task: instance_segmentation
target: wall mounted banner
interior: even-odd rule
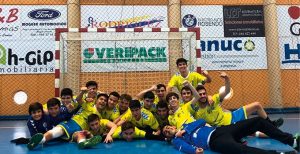
[[[277,6],[278,23],[279,41],[279,49],[281,53],[281,68],[284,69],[300,69],[300,5],[296,6],[280,5],[282,6]]]
[[[19,40],[21,41],[17,41],[1,41],[0,46],[0,74],[31,74],[50,73],[54,73],[54,52],[53,47],[55,46],[55,42],[52,40],[33,41],[29,42]],[[30,43],[30,45],[27,44]]]
[[[263,37],[265,36],[264,27],[264,21],[263,6],[261,5],[250,5],[248,6],[223,6],[224,24],[224,36],[227,37]]]
[[[109,28],[107,27],[116,28],[130,28],[141,27],[148,28],[146,27],[153,28],[168,27],[167,10],[167,6],[114,6],[110,5],[108,6],[82,5],[81,8],[81,26],[88,28]]]
[[[43,39],[54,38],[54,32],[55,28],[63,28],[67,27],[67,7],[62,5],[54,5],[50,6],[42,5],[25,5],[21,6],[13,5],[2,5],[0,8],[2,10],[0,13],[0,40],[15,39],[20,40],[20,39],[24,40],[35,39]]]
[[[224,37],[223,16],[223,5],[201,6],[198,5],[196,6],[187,5],[189,6],[182,5],[184,6],[181,6],[182,27],[188,27],[186,28],[196,27],[200,27],[201,33],[201,37]]]
[[[201,39],[202,64],[202,67],[207,70],[238,70],[261,69],[267,69],[267,61],[265,49],[266,48],[265,39],[264,37],[254,37],[252,38],[224,38],[220,40],[219,38],[205,38]]]

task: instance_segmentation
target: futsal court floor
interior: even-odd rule
[[[0,154],[23,154],[27,153],[32,154],[78,154],[92,154],[98,153],[103,154],[103,153],[126,154],[151,154],[156,153],[173,154],[180,153],[169,143],[161,141],[137,140],[130,142],[120,141],[116,141],[110,144],[106,144],[102,143],[91,149],[78,149],[77,145],[76,143],[60,142],[52,142],[39,147],[31,151],[27,149],[26,145],[16,145],[10,142],[11,139],[22,137],[28,137],[30,136],[26,125],[26,121],[23,120],[19,121],[14,120],[12,121],[0,121]],[[261,139],[263,138],[247,137],[248,146],[258,147],[264,149],[273,149],[281,151],[288,151],[293,149],[289,146],[283,144],[278,141],[271,139],[267,138]],[[279,128],[282,130],[291,133],[291,134],[300,133],[300,114],[269,114],[271,120],[280,117],[284,118],[284,124]],[[217,154],[209,150],[205,150],[205,154]]]

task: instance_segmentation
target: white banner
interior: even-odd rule
[[[62,5],[54,5],[50,6],[42,5],[25,5],[21,6],[9,5],[5,5],[0,7],[2,10],[1,14],[4,18],[0,20],[1,25],[0,28],[0,40],[15,39],[47,39],[51,38],[54,39],[55,32],[55,28],[67,28],[67,7]]]
[[[201,38],[206,37],[224,37],[223,14],[223,6],[221,5],[201,6],[193,6],[189,5],[187,6],[183,5],[181,7],[182,27],[200,27]]]
[[[202,38],[201,43],[202,62],[202,67],[206,70],[234,70],[257,69],[266,69],[267,67],[266,49],[265,38],[263,37],[255,37],[251,38],[222,38],[224,39],[216,38]]]
[[[300,12],[300,5],[296,6],[280,5],[282,6],[277,6],[278,23],[279,41],[279,49],[281,53],[281,68],[284,69],[300,69]]]
[[[0,46],[0,74],[27,74],[50,73],[54,73],[54,52],[53,47],[55,46],[55,42],[53,40],[33,41],[25,41],[1,41]]]
[[[129,41],[115,42],[84,41],[83,40],[82,47],[82,53],[81,72],[115,72],[138,71],[168,71],[169,69],[168,51],[167,40],[148,40],[146,41],[139,41],[133,42]]]
[[[0,40],[14,39],[18,39],[20,38],[21,30],[21,18],[20,20],[21,12],[21,6],[5,5],[1,5],[0,7],[1,13],[0,11],[1,16],[0,23]]]
[[[83,5],[81,8],[81,27],[98,28],[103,28],[110,27],[123,28],[146,27],[155,28],[164,27],[168,27],[167,10],[167,6],[108,6]]]

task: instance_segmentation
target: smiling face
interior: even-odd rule
[[[187,64],[184,62],[179,62],[177,66],[178,69],[181,74],[183,74],[187,72],[188,71],[187,68]]]
[[[168,101],[170,109],[172,110],[178,108],[179,106],[179,101],[177,97],[175,96],[171,96]]]
[[[192,98],[192,94],[191,90],[189,90],[183,89],[181,93],[181,95],[183,102],[186,102],[184,103],[191,101],[193,97]]]
[[[88,98],[95,98],[97,94],[97,86],[95,85],[91,85],[87,87],[88,93]]]
[[[42,116],[43,113],[41,109],[37,109],[39,110],[33,111],[32,110],[31,115],[34,120],[39,120],[43,117]]]
[[[99,110],[104,110],[106,106],[107,102],[107,98],[105,96],[101,96],[97,99],[96,104],[96,108]]]
[[[72,102],[72,96],[70,95],[64,95],[62,96],[61,97],[61,102],[62,102],[64,106],[66,106]]]

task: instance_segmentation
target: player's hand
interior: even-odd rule
[[[87,87],[81,87],[80,89],[82,93],[86,93],[88,91]]]
[[[204,154],[204,150],[201,148],[197,148],[196,150],[196,154]]]
[[[212,106],[214,103],[213,99],[211,95],[209,95],[208,98],[208,102],[209,106]]]
[[[72,112],[74,109],[74,105],[71,103],[70,103],[66,104],[66,105],[68,112]]]
[[[183,137],[183,135],[185,132],[185,130],[181,130],[177,131],[178,132],[174,135],[177,137]]]
[[[183,82],[183,86],[190,86],[190,82],[186,80]]]
[[[109,143],[113,142],[113,138],[109,135],[107,135],[104,141],[104,143]]]
[[[220,71],[220,77],[225,79],[229,77],[228,76],[226,73],[222,71],[221,73]]]
[[[207,76],[208,75],[208,71],[207,70],[203,70],[202,73],[203,75]]]
[[[157,90],[157,85],[153,85],[150,89],[153,91]]]
[[[159,130],[155,131],[154,130],[153,135],[160,135],[161,131]]]

